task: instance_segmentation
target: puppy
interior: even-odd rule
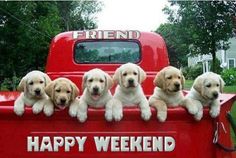
[[[198,110],[198,111],[194,116],[195,119],[200,121],[203,116],[203,107],[210,107],[210,111],[209,112],[212,118],[216,118],[219,115],[220,111],[220,102],[218,98],[221,92],[222,93],[223,92],[224,82],[220,75],[216,74],[212,72],[208,72],[201,75],[196,78],[190,91],[187,95],[186,98],[190,98],[193,103],[193,106],[197,106]]]
[[[167,107],[176,107],[180,105],[180,104],[184,104],[187,108],[189,112],[189,113],[193,114],[197,113],[197,108],[188,108],[190,103],[188,99],[184,100],[184,96],[182,91],[185,80],[184,76],[183,75],[180,70],[174,67],[170,66],[163,68],[160,72],[159,71],[155,77],[154,82],[155,87],[153,95],[149,97],[149,104],[157,109],[157,118],[160,122],[164,122],[166,120],[167,116]]]
[[[143,69],[135,64],[131,63],[121,65],[116,71],[113,77],[114,81],[118,84],[115,90],[114,96],[112,100],[113,104],[112,108],[113,118],[116,122],[122,119],[123,115],[123,107],[133,106],[138,105],[141,110],[141,115],[142,119],[146,121],[150,119],[151,115],[151,111],[149,106],[148,101],[144,94],[141,84],[146,78],[146,74]]]
[[[89,71],[84,74],[82,83],[83,93],[80,99],[80,100],[77,117],[80,122],[82,122],[86,121],[87,117],[87,112],[88,106],[95,108],[101,108],[105,106],[106,110],[105,111],[105,116],[108,121],[107,116],[111,117],[112,113],[111,107],[108,108],[107,104],[108,102],[112,97],[111,93],[109,89],[111,88],[113,84],[113,80],[112,79],[108,74],[101,70],[96,68]]]
[[[77,109],[78,107],[79,101],[77,98],[77,97],[79,94],[79,90],[75,84],[70,80],[66,78],[58,78],[54,80],[46,87],[45,91],[50,98],[44,108],[44,113],[48,116],[52,115],[54,111],[54,105],[61,110],[66,109],[64,108],[69,107],[69,113],[71,117],[75,117],[77,113]]]
[[[26,76],[24,76],[19,83],[18,90],[22,92],[19,97],[18,97],[14,103],[14,112],[18,115],[20,116],[23,115],[24,111],[24,106],[26,105],[32,107],[32,110],[34,114],[37,114],[42,111],[45,101],[48,97],[45,92],[45,88],[51,81],[48,75],[40,71],[35,71],[37,70],[29,72]]]

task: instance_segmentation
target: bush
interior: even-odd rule
[[[19,78],[15,76],[11,77],[13,78],[5,78],[3,82],[1,84],[1,90],[10,90],[11,91],[16,90],[19,83],[20,82],[20,78]]]
[[[236,69],[234,68],[229,68],[231,69],[226,69],[222,71],[221,76],[225,82],[226,85],[228,86],[232,85],[236,85]]]
[[[183,70],[183,75],[184,75],[186,79],[190,80],[194,80],[197,76],[201,75],[203,72],[202,64],[198,63],[200,64],[197,64],[193,67],[185,67]]]

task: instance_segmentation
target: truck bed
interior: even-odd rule
[[[163,158],[168,157],[183,158],[181,157],[202,158],[215,158],[232,157],[234,153],[226,152],[218,147],[212,142],[214,134],[215,126],[216,122],[223,123],[225,128],[226,134],[222,128],[219,129],[219,142],[227,146],[232,146],[231,138],[229,136],[230,128],[226,118],[226,112],[230,111],[232,105],[236,97],[232,94],[222,94],[220,99],[222,106],[220,115],[217,119],[213,119],[208,115],[209,110],[204,108],[204,118],[199,122],[195,121],[189,113],[183,108],[178,108],[168,109],[168,117],[166,122],[162,123],[158,122],[156,118],[156,111],[152,108],[152,116],[151,120],[146,122],[141,119],[139,108],[128,108],[124,109],[124,118],[119,122],[107,122],[104,117],[104,109],[93,109],[89,108],[88,119],[85,123],[81,123],[75,118],[70,117],[67,110],[61,111],[56,110],[53,116],[47,117],[42,113],[38,115],[33,114],[31,108],[26,108],[24,115],[21,117],[16,116],[13,111],[14,98],[19,95],[16,91],[12,93],[4,92],[0,96],[1,98],[5,97],[5,101],[0,102],[0,129],[1,133],[0,137],[1,147],[0,149],[1,157],[40,157],[44,156],[49,157],[90,157],[96,154],[96,157],[132,157],[139,158],[155,156]],[[94,140],[97,138],[106,138],[118,142],[114,147],[110,141],[106,151],[99,151],[98,147],[99,143]],[[76,141],[73,143],[76,137],[87,137],[82,150]],[[131,147],[132,143],[136,143],[130,139],[139,139],[141,140],[140,147],[133,150]],[[64,140],[63,145],[58,147],[56,152],[55,143],[56,138]],[[38,150],[36,146],[32,146],[32,141],[38,139]],[[68,140],[67,145],[71,143],[72,145],[66,148],[66,139]],[[41,143],[48,138],[51,140],[46,143]],[[124,148],[124,140],[129,143]],[[158,143],[153,141],[154,137],[158,139]],[[48,150],[47,146],[51,146],[53,148]],[[123,148],[121,147],[123,142]]]

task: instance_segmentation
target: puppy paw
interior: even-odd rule
[[[220,109],[218,108],[211,108],[210,111],[210,115],[212,118],[216,118],[220,113]]]
[[[52,107],[45,107],[44,110],[44,114],[48,117],[50,117],[54,112],[54,108]]]
[[[72,108],[70,108],[69,111],[69,115],[72,117],[76,117],[77,115],[77,110]]]
[[[197,112],[194,116],[194,118],[196,121],[200,121],[202,119],[203,115],[203,111],[201,111]]]
[[[86,113],[82,113],[78,112],[77,119],[82,123],[84,123],[87,119],[87,114]]]
[[[113,113],[113,117],[115,121],[119,121],[123,118],[123,114],[122,110],[118,110]]]
[[[144,121],[148,121],[151,117],[151,112],[150,108],[146,109],[141,111],[141,116]]]
[[[197,114],[198,113],[198,109],[197,106],[190,106],[192,107],[188,108],[188,112],[193,115]]]
[[[38,114],[43,110],[43,106],[34,105],[32,108],[32,110],[34,114]]]
[[[159,113],[158,111],[157,118],[160,122],[165,122],[165,121],[167,118],[167,112],[161,111]]]
[[[18,106],[14,106],[14,111],[16,115],[21,116],[22,116],[24,112],[24,108],[22,108]]]
[[[110,111],[106,111],[105,114],[105,119],[109,122],[111,122],[113,117],[112,116],[112,111],[108,110]]]

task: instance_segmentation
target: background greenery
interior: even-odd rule
[[[47,56],[50,43],[53,37],[59,33],[71,30],[79,30],[97,28],[95,14],[100,11],[103,5],[100,1],[92,1],[78,0],[76,1],[20,1],[16,2],[0,1],[0,50],[1,54],[0,61],[0,89],[4,89],[15,90],[18,82],[20,78],[30,71],[36,69],[44,71]]]

